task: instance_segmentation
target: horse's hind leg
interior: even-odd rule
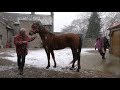
[[[77,71],[78,73],[81,68],[80,63],[80,53],[78,51],[77,53],[78,65]]]
[[[72,70],[74,69],[75,60],[73,60],[73,63],[71,68],[69,69]]]
[[[73,58],[72,67],[69,69],[72,70],[74,69],[74,65],[77,60],[77,55],[76,51],[78,50],[72,50]]]
[[[56,63],[54,53],[52,49],[51,54],[54,62],[54,66],[52,67],[56,67]]]

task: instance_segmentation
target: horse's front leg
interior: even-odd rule
[[[48,63],[47,67],[46,68],[47,70],[50,66],[50,53],[46,48],[45,50],[47,55]]]
[[[50,53],[48,51],[47,54],[48,64],[46,68],[47,70],[50,66]]]
[[[52,67],[56,68],[56,63],[54,54],[53,50],[51,50],[51,54],[54,62],[54,66]]]

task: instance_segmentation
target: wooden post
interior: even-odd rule
[[[52,22],[52,32],[54,32],[54,12],[51,12]]]
[[[35,15],[35,12],[31,12],[31,15]]]

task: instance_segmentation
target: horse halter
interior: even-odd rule
[[[40,23],[38,22],[34,23],[33,24],[31,27],[32,29],[30,33],[28,33],[32,35],[38,33],[44,29],[41,22]]]
[[[34,34],[38,33],[39,31],[39,30],[38,26],[33,24],[31,27],[32,28],[31,32]]]

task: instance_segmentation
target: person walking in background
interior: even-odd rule
[[[18,70],[20,71],[19,74],[22,75],[23,74],[23,70],[25,62],[25,58],[28,53],[28,42],[29,42],[33,41],[36,37],[37,36],[29,38],[25,33],[26,33],[24,28],[21,28],[19,34],[15,35],[14,39],[14,43],[16,47],[17,58]]]
[[[96,40],[95,47],[95,51],[96,49],[97,48],[99,52],[102,57],[102,59],[105,59],[105,55],[106,49],[104,47],[104,38],[100,37],[99,36]]]

